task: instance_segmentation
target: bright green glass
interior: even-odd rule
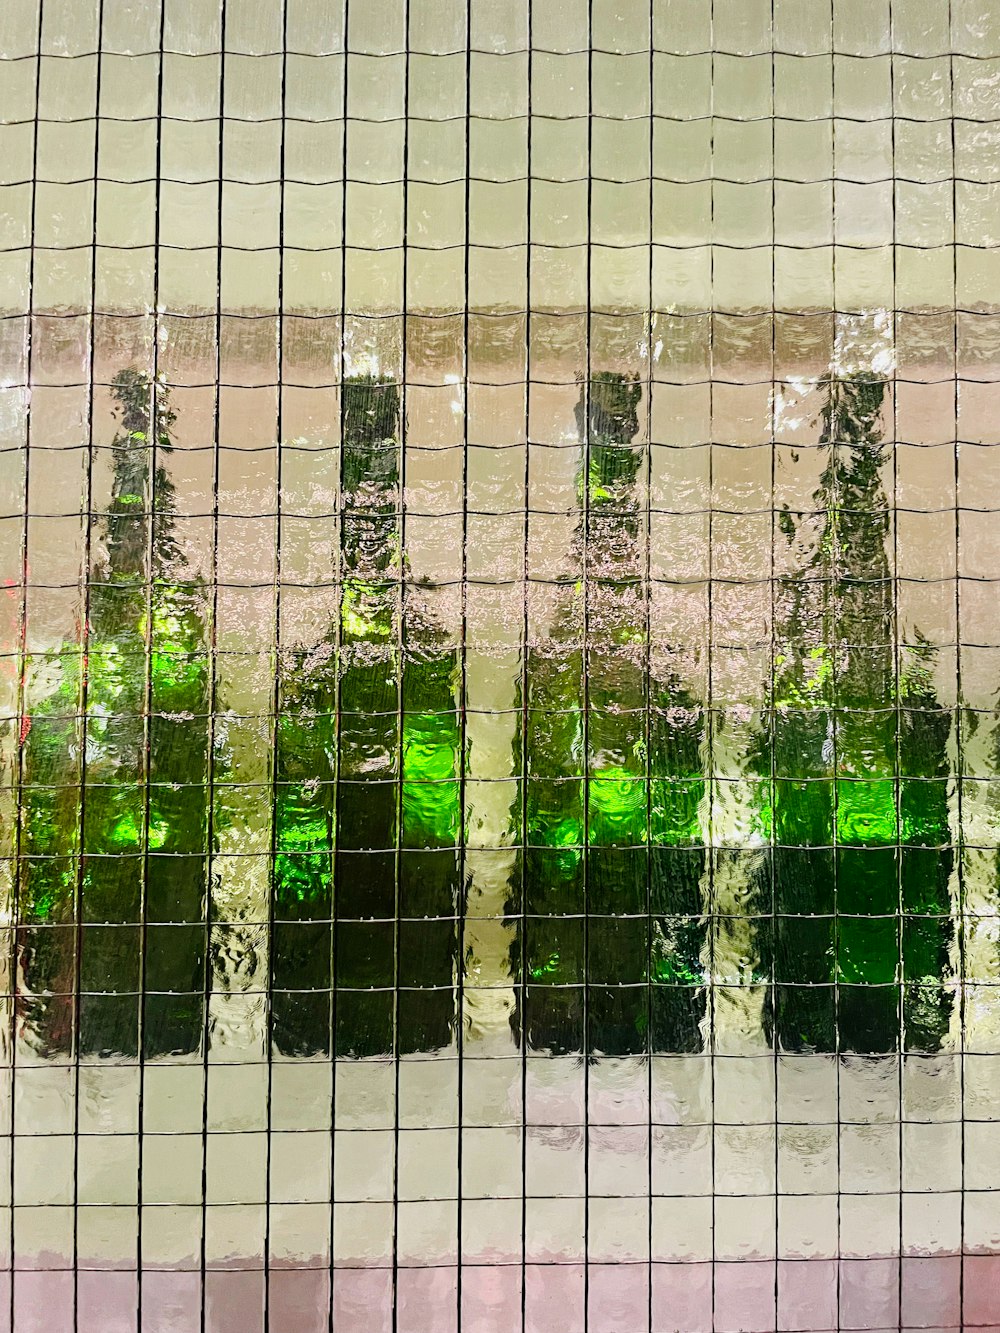
[[[457,707],[461,668],[456,651],[443,645],[443,636],[431,628],[422,630],[419,641],[408,644],[403,683],[403,725],[401,811],[402,824],[399,901],[399,999],[397,1043],[400,1054],[443,1048],[453,1039],[456,1017],[455,987],[460,915],[463,908],[461,838],[461,737]]]

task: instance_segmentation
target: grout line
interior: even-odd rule
[[[528,786],[530,762],[530,713],[529,680],[531,645],[531,621],[529,597],[531,563],[529,559],[531,472],[531,320],[528,314],[525,323],[523,405],[524,464],[523,479],[524,503],[522,555],[523,586],[522,593],[521,657],[519,682],[520,702],[519,806],[521,851],[518,860],[518,915],[517,1000],[519,1004],[520,1092],[521,1144],[521,1332],[529,1333],[527,1292],[528,1274],[527,1226],[529,1189],[528,1154],[529,1122],[528,1099],[528,979],[527,906],[529,822]],[[531,222],[533,206],[533,136],[534,114],[532,101],[533,55],[531,48],[533,29],[533,0],[526,0],[528,47],[526,70],[526,197],[525,300],[530,309],[532,266]]]
[[[79,1184],[81,1025],[83,1007],[81,967],[87,842],[87,804],[88,716],[92,531],[92,524],[88,520],[84,525],[81,573],[82,611],[79,628],[81,648],[80,699],[80,722],[81,726],[78,847],[78,859],[74,881],[74,955],[71,971],[73,1017],[71,1035],[73,1054],[73,1153],[72,1176],[73,1208],[73,1327],[79,1327],[79,1221],[80,1217]],[[87,391],[86,493],[88,518],[93,505],[94,453],[94,394],[93,377],[95,346],[98,198],[95,183],[91,212],[92,237],[89,293],[90,313],[87,322],[87,373],[91,381]],[[96,58],[94,101],[94,141],[93,164],[96,175],[100,145],[100,110],[103,61],[100,48],[103,32],[104,0],[98,0],[96,19],[98,47]],[[144,745],[143,766],[148,752],[148,686],[144,691],[145,716],[143,720]],[[146,767],[144,774],[148,793],[148,771]],[[36,234],[33,217],[32,244]],[[145,857],[142,873],[145,882]]]
[[[208,1143],[210,1075],[211,1008],[214,979],[212,946],[213,892],[215,885],[215,804],[218,667],[218,563],[221,411],[221,391],[217,388],[214,399],[213,426],[213,496],[209,658],[209,702],[210,728],[208,762],[208,818],[207,845],[209,872],[206,878],[205,899],[205,958],[202,1043],[202,1117],[201,1274],[201,1333],[209,1333],[207,1305],[208,1274],[207,1269],[208,1219]],[[223,191],[220,183],[217,206],[217,236],[215,341],[216,373],[221,371],[221,338],[223,302]],[[220,180],[223,172],[225,149],[224,121],[226,61],[224,57],[220,63],[218,131],[218,156]],[[221,48],[226,46],[227,0],[218,0]]]
[[[151,390],[150,495],[148,516],[149,532],[147,551],[149,586],[146,608],[147,631],[145,637],[145,702],[146,718],[144,740],[146,771],[143,819],[143,857],[140,911],[140,958],[137,1062],[138,1066],[137,1148],[137,1317],[140,1330],[143,1322],[144,1205],[143,1172],[145,1100],[146,972],[148,936],[148,910],[151,753],[150,740],[152,701],[152,590],[154,568],[156,451],[159,436],[158,415],[160,329],[159,321],[160,271],[160,204],[161,186],[157,183],[153,246],[152,378]],[[164,76],[164,63],[162,55],[157,64],[157,116],[162,115]],[[163,141],[157,131],[155,153],[155,174],[159,183]],[[166,0],[159,0],[159,34],[162,48],[166,19]]]
[[[841,942],[839,919],[840,903],[837,849],[838,841],[837,815],[838,811],[837,780],[839,769],[839,749],[838,688],[835,676],[831,679],[830,694],[832,768],[831,831],[833,890],[833,959],[834,1051],[837,1118],[836,1159],[837,1167],[837,1248],[836,1291],[838,1325],[843,1318],[843,1230],[842,1199],[844,1195],[842,1149],[843,1132],[842,1079],[840,962]],[[831,153],[832,174],[831,195],[831,272],[833,343],[834,356],[840,324],[840,296],[838,288],[837,241],[837,122],[836,116],[837,72],[835,56],[830,55]],[[831,641],[836,644],[839,630],[836,598],[831,589],[827,592]],[[831,48],[834,41],[836,0],[830,0],[830,22]],[[836,431],[830,430],[834,438],[826,444],[832,463],[836,458]]]
[[[283,423],[284,311],[285,250],[281,244],[284,238],[286,137],[288,0],[281,0],[282,44],[280,87],[281,125],[279,147],[278,255],[276,340],[275,353],[279,385],[276,393],[275,484],[274,638],[274,678],[272,688],[273,716],[270,735],[270,763],[274,797],[271,802],[270,872],[268,888],[267,961],[270,983],[265,1001],[266,1084],[265,1097],[265,1202],[263,1248],[264,1284],[264,1333],[274,1326],[271,1307],[271,1247],[273,1144],[273,1088],[275,1054],[273,992],[275,973],[274,947],[277,885],[275,871],[278,848],[278,773],[277,763],[282,696],[281,649],[282,613]]]
[[[710,1138],[710,1165],[712,1185],[711,1222],[711,1313],[713,1333],[717,1326],[718,1302],[717,1277],[718,1252],[717,1141],[716,1108],[717,1011],[715,980],[717,974],[716,953],[721,915],[718,911],[717,892],[717,850],[714,837],[717,781],[714,771],[715,666],[714,589],[716,583],[713,538],[714,533],[716,388],[714,379],[716,355],[715,275],[716,265],[716,241],[715,230],[716,196],[714,179],[710,187],[709,250],[709,292],[711,307],[707,319],[709,381],[707,385],[709,434],[707,455],[709,511],[707,517],[706,641],[707,691],[706,737],[708,753],[706,784],[708,816],[707,917],[709,944],[709,972],[706,1002],[706,1030],[705,1051],[709,1066],[711,1111]],[[710,59],[710,130],[709,159],[714,165],[716,138],[716,56],[713,49]],[[709,0],[709,21],[713,47],[716,28],[716,0]]]
[[[959,983],[957,1056],[959,1080],[960,1149],[959,1206],[959,1319],[964,1328],[966,1321],[965,1258],[967,1249],[966,1166],[966,1071],[968,1046],[967,1019],[967,939],[965,885],[965,852],[964,786],[967,780],[964,750],[965,716],[968,711],[964,697],[961,631],[962,547],[961,535],[962,496],[961,473],[960,354],[957,312],[952,322],[954,453],[953,477],[955,516],[955,637],[959,641],[955,659],[956,681],[955,712],[956,774],[954,811],[955,897]],[[957,156],[955,97],[954,11],[952,0],[947,0],[948,25],[951,50],[948,55],[948,85],[950,110],[950,145],[953,174]],[[958,182],[953,178],[951,191],[952,225],[951,243],[952,259],[951,280],[956,313],[959,299],[957,222],[958,216]]]
[[[770,724],[768,805],[772,813],[767,880],[770,894],[771,928],[768,964],[771,978],[769,989],[772,1018],[774,1142],[775,1250],[774,1302],[776,1328],[783,1320],[780,1279],[783,1248],[783,1231],[781,1219],[781,1160],[779,1126],[780,1122],[781,1048],[779,1037],[779,990],[777,975],[780,952],[778,937],[778,888],[776,870],[774,819],[776,780],[776,749],[775,742],[776,693],[775,678],[778,649],[776,590],[778,580],[776,552],[778,535],[775,504],[776,485],[778,376],[777,333],[777,182],[772,180],[771,203],[772,249],[771,275],[771,410],[770,414],[771,446],[770,488],[771,495],[770,534],[770,572],[768,697],[765,701],[765,714]],[[771,162],[773,175],[777,159],[777,118],[775,32],[775,0],[770,0],[771,34]]]
[[[336,1333],[337,1263],[337,1213],[336,1170],[338,1158],[337,1100],[339,1049],[338,1017],[340,913],[337,867],[342,777],[342,691],[344,652],[343,620],[345,580],[344,539],[345,508],[345,385],[347,377],[347,281],[346,264],[342,262],[340,279],[339,396],[339,464],[336,509],[339,521],[336,555],[336,622],[335,635],[338,666],[335,685],[336,735],[335,806],[332,855],[333,881],[331,904],[331,1005],[330,1174],[329,1333]],[[342,101],[341,168],[343,181],[347,181],[349,152],[348,123],[350,63],[347,53],[351,0],[343,0],[343,37],[344,55]],[[347,187],[342,189],[340,222],[342,247],[347,235]]]
[[[393,1281],[392,1331],[397,1333],[399,1325],[399,1242],[400,1098],[402,1055],[400,1014],[402,998],[400,984],[400,914],[403,860],[404,782],[405,671],[407,644],[406,619],[408,598],[405,556],[406,546],[406,498],[408,411],[407,383],[409,339],[408,298],[409,258],[409,193],[404,183],[402,206],[402,287],[400,391],[399,402],[398,489],[399,497],[399,571],[397,665],[398,730],[396,739],[398,772],[396,782],[394,969],[394,1132],[392,1249]],[[403,181],[408,180],[410,157],[410,36],[411,0],[403,0],[406,47],[403,96]]]
[[[653,990],[654,925],[653,904],[654,860],[653,813],[653,779],[660,776],[653,763],[652,718],[654,707],[652,633],[652,549],[654,338],[654,287],[655,189],[652,169],[655,159],[655,107],[654,0],[650,0],[648,76],[649,128],[647,147],[650,173],[648,200],[649,217],[648,302],[646,333],[645,500],[644,622],[645,676],[643,684],[645,700],[644,734],[646,794],[646,988],[647,1208],[647,1330],[654,1333],[654,1241],[655,1237],[654,1196],[654,1060],[655,1044]]]
[[[469,743],[468,738],[468,542],[469,538],[468,511],[469,478],[468,457],[470,411],[469,396],[470,343],[469,339],[471,144],[471,91],[472,57],[471,13],[466,9],[465,103],[467,122],[465,132],[464,267],[465,312],[463,322],[463,422],[461,604],[458,761],[459,765],[459,810],[458,845],[455,853],[459,868],[458,900],[454,905],[457,942],[456,976],[457,982],[456,1013],[457,1145],[456,1276],[457,1330],[462,1333],[463,1317],[463,1273],[464,1111],[465,961],[465,930],[471,894],[471,883],[467,844]]]
[[[591,759],[589,666],[592,647],[590,609],[592,589],[591,554],[590,471],[594,441],[593,347],[594,315],[592,296],[594,259],[593,220],[593,166],[594,56],[592,45],[594,18],[594,0],[587,0],[588,53],[587,58],[587,218],[586,251],[585,379],[582,387],[581,442],[582,493],[583,497],[582,600],[583,630],[581,657],[582,678],[582,762],[583,833],[582,866],[583,918],[582,1034],[584,1111],[583,1140],[584,1215],[583,1257],[583,1301],[584,1329],[589,1328],[591,1317],[590,1251],[591,1237],[591,1179],[590,1172],[592,1035],[590,965],[590,878],[591,872],[590,829]]]
[[[953,43],[944,50],[929,52],[892,48],[888,51],[858,55],[857,50],[834,48],[827,51],[803,51],[774,47],[774,54],[786,59],[806,61],[830,54],[856,60],[865,59],[878,60],[892,55],[927,61],[956,57],[963,60],[984,62],[1000,57],[1000,47],[991,54],[955,50]],[[763,46],[758,52],[720,47],[690,50],[653,45],[653,54],[680,60],[696,60],[715,54],[730,57],[751,58],[769,55],[771,47]],[[492,47],[471,47],[472,53],[502,60],[527,55],[533,50],[535,54],[562,56],[587,55],[588,48],[549,48],[539,45],[532,48],[520,47],[499,51]],[[211,59],[223,54],[220,47],[194,51],[171,47],[162,47],[164,54],[190,60]],[[369,60],[397,60],[408,53],[406,47],[393,51],[372,51],[361,48],[348,48],[348,54],[357,55]],[[446,50],[432,50],[412,46],[409,53],[417,57],[452,57],[466,55],[465,45]],[[290,49],[286,53],[291,58],[310,60],[325,60],[343,53],[336,47],[322,52]],[[627,50],[595,46],[592,52],[597,55],[639,57],[647,54],[644,47]],[[260,51],[234,49],[226,53],[239,58],[274,58],[282,55],[282,50]],[[158,50],[151,49],[146,51],[108,50],[106,54],[117,57],[146,57],[159,54]],[[93,59],[97,50],[83,50],[57,56],[61,60]],[[32,59],[32,53],[3,57],[11,63]],[[597,118],[613,118],[598,114]]]
[[[898,1083],[897,1137],[899,1202],[897,1219],[899,1260],[897,1279],[898,1318],[902,1329],[904,1302],[904,1107],[906,1035],[906,977],[904,945],[906,923],[903,873],[902,728],[899,606],[900,602],[899,557],[899,528],[896,507],[899,495],[898,440],[898,387],[896,382],[898,330],[897,214],[896,201],[898,187],[894,181],[892,209],[892,370],[885,386],[892,395],[892,498],[886,507],[886,518],[891,527],[892,552],[891,583],[892,672],[891,681],[895,727],[893,791],[895,812],[895,844],[897,888],[897,979]],[[889,104],[894,110],[896,103],[896,59],[891,56],[889,62]],[[895,165],[897,144],[895,117],[890,119],[891,157]],[[892,0],[886,0],[891,47],[895,21]]]

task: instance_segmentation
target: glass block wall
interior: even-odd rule
[[[18,0],[0,12],[0,540],[0,978],[0,1328],[16,1333],[956,1333],[1000,1329],[1000,667],[997,388],[1000,360],[1000,11],[988,0]]]

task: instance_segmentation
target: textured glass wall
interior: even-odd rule
[[[1000,9],[987,0],[14,0],[0,11],[1,886],[0,1327],[19,1333],[802,1333],[1000,1330],[1000,451]]]

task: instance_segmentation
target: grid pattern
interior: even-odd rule
[[[0,1072],[0,1325],[17,1333],[390,1333],[816,1333],[1000,1328],[1000,1009],[996,420],[1000,18],[985,0],[26,0],[0,12],[0,464],[3,579],[0,841],[4,1031]]]

